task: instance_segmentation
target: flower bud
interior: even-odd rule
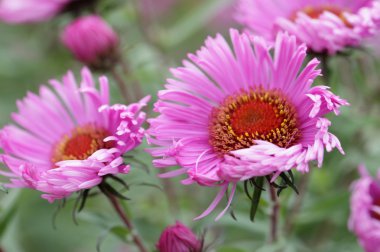
[[[202,252],[202,243],[190,229],[181,223],[182,222],[177,221],[175,225],[167,227],[162,233],[158,242],[156,246],[159,252]]]
[[[119,38],[113,29],[100,17],[96,15],[91,15],[89,16],[81,17],[75,20],[66,26],[61,36],[62,42],[73,54],[78,60],[94,69],[107,69],[112,68],[114,64],[118,61],[118,52]]]
[[[364,166],[360,166],[359,171],[361,175],[361,178],[354,182],[352,187],[351,202],[351,212],[349,222],[349,227],[356,235],[365,252],[379,252],[380,234],[380,169],[378,174],[378,178],[371,177]]]

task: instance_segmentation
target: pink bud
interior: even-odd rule
[[[118,48],[119,40],[117,35],[113,29],[100,17],[96,15],[91,15],[76,19],[68,25],[65,28],[61,36],[62,42],[73,54],[77,59],[93,68],[102,69],[112,67],[118,59]]]
[[[380,252],[379,242],[380,244],[380,183],[379,178],[377,179],[371,177],[363,165],[359,167],[359,171],[362,177],[353,183],[352,188],[351,199],[351,212],[349,222],[349,227],[356,235],[365,252]]]
[[[162,233],[158,242],[156,246],[159,252],[201,252],[202,248],[202,243],[190,229],[181,223],[182,222],[177,221],[175,225],[167,227]]]

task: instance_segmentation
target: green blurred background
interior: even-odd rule
[[[294,211],[295,205],[299,204],[296,195],[288,189],[281,196],[281,238],[276,245],[267,245],[270,204],[265,193],[255,223],[249,221],[250,200],[242,192],[238,192],[232,206],[237,222],[227,213],[219,222],[214,222],[217,213],[223,209],[225,202],[221,203],[214,214],[194,223],[191,219],[200,214],[213,199],[217,192],[217,188],[204,188],[197,186],[182,186],[179,178],[162,181],[156,177],[157,171],[150,166],[150,157],[142,151],[147,145],[139,147],[135,156],[149,167],[149,173],[145,172],[141,164],[131,161],[137,167],[129,174],[121,177],[132,186],[126,194],[132,199],[124,204],[141,234],[152,250],[163,228],[178,219],[190,226],[200,235],[207,228],[206,243],[214,244],[209,251],[230,252],[253,251],[265,252],[276,251],[304,251],[337,252],[361,251],[354,236],[348,231],[347,224],[349,213],[349,186],[357,176],[356,168],[359,163],[365,163],[374,175],[380,159],[380,119],[379,114],[380,102],[379,67],[380,61],[370,48],[353,52],[346,56],[337,56],[330,60],[331,75],[328,83],[319,78],[318,83],[330,85],[335,93],[349,100],[351,107],[345,108],[339,117],[331,117],[333,124],[331,131],[339,137],[347,156],[340,155],[337,151],[327,154],[322,169],[313,168],[310,175],[306,177],[296,173],[297,184],[303,183],[308,184],[298,198],[302,198],[299,211]],[[101,14],[118,32],[122,40],[123,54],[131,66],[132,74],[125,80],[138,79],[145,94],[153,94],[153,102],[156,91],[163,87],[166,78],[170,76],[168,68],[179,66],[188,52],[193,52],[201,46],[205,38],[218,32],[227,35],[229,27],[240,27],[233,22],[233,0],[102,0],[98,9]],[[11,190],[7,193],[1,193],[0,212],[0,243],[5,252],[78,252],[95,251],[98,244],[102,251],[135,251],[129,243],[128,234],[102,194],[89,199],[85,209],[77,215],[78,225],[72,221],[73,198],[69,200],[64,208],[57,212],[58,204],[50,204],[39,197],[40,193],[30,190]],[[16,111],[15,101],[22,98],[28,90],[37,93],[39,85],[52,78],[60,78],[68,69],[72,69],[77,76],[82,65],[76,62],[59,42],[59,33],[71,18],[65,15],[46,23],[15,26],[0,24],[0,126],[10,123],[10,113]],[[122,102],[117,89],[112,85],[113,102]],[[170,198],[163,192],[170,192]],[[53,224],[55,215],[55,229]]]

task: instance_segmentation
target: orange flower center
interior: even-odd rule
[[[106,130],[101,128],[95,127],[91,125],[85,125],[87,126],[79,127],[75,128],[70,134],[64,136],[61,140],[55,147],[53,152],[52,161],[54,163],[65,160],[85,160],[95,152],[100,149],[106,148],[105,149],[111,148],[115,145],[113,141],[109,142],[103,142],[104,138],[111,135]]]
[[[261,88],[254,90],[252,89],[248,92],[245,91],[235,96],[228,96],[225,100],[218,108],[213,108],[209,127],[210,137],[209,141],[214,150],[222,155],[231,151],[249,147],[255,144],[255,140],[263,140],[268,141],[281,147],[289,147],[295,144],[299,139],[301,135],[297,125],[297,118],[295,108],[290,104],[282,93],[276,90],[266,91]]]
[[[325,6],[318,6],[320,7],[314,6],[316,7],[308,6],[300,11],[304,13],[308,16],[313,19],[317,19],[326,11],[327,11],[334,14],[341,19],[341,20],[347,27],[352,28],[352,24],[348,21],[344,14],[344,12],[348,12],[336,6],[327,5]],[[291,20],[296,20],[298,11],[291,16]]]

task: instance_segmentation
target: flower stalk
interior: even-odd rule
[[[143,243],[142,238],[140,237],[133,224],[129,219],[125,213],[121,205],[120,204],[119,199],[114,195],[109,192],[100,186],[101,191],[102,191],[109,200],[112,206],[126,227],[127,227],[131,234],[133,243],[134,243],[139,250],[141,252],[148,252],[148,251]]]
[[[272,208],[270,218],[270,234],[269,243],[276,243],[278,239],[278,225],[279,215],[280,205],[277,194],[276,193],[276,188],[270,184],[269,183],[270,191],[270,197],[272,204]]]
[[[133,95],[132,93],[134,99],[141,99],[143,96],[143,92],[140,84],[137,79],[133,76],[132,76],[130,67],[127,61],[120,55],[120,62],[119,62],[123,72],[123,74],[131,79],[132,87]]]
[[[110,71],[120,91],[122,96],[126,103],[127,103],[132,99],[130,99],[127,87],[127,85],[121,75],[117,72],[116,67],[114,67],[110,69]]]
[[[307,173],[302,176],[300,180],[299,192],[301,192],[297,196],[294,203],[293,202],[293,206],[289,212],[289,213],[286,219],[285,226],[285,233],[287,234],[291,233],[291,232],[293,228],[295,219],[297,215],[300,211],[302,207],[306,192],[309,184],[310,178],[310,173]]]
[[[330,75],[329,63],[330,59],[329,55],[325,54],[321,54],[320,58],[322,71],[324,80],[327,84],[328,83]]]

